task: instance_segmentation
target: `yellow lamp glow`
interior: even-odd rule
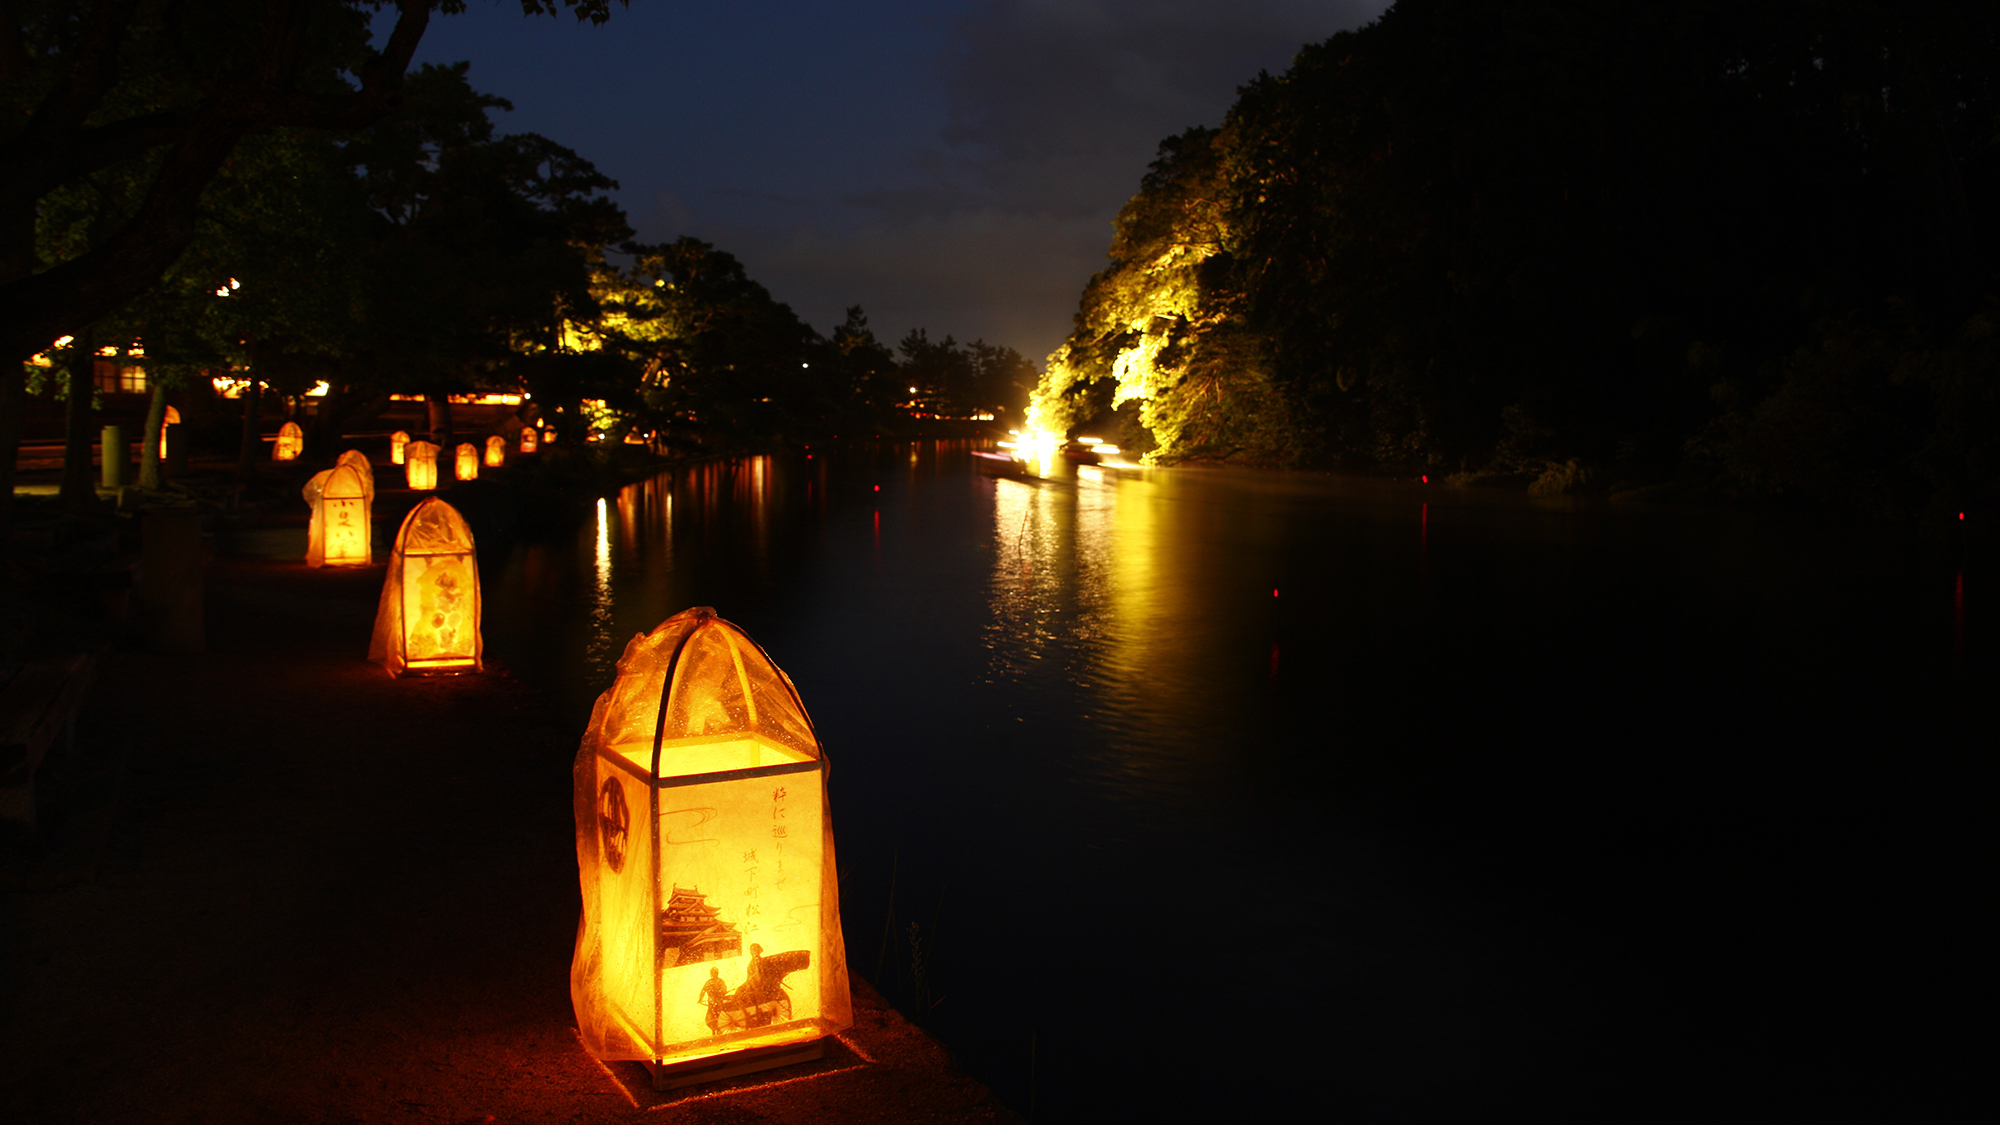
[[[538,443],[538,433],[534,427],[524,427],[520,433],[518,449],[520,453],[532,453],[536,451]]]
[[[471,443],[462,443],[457,446],[455,453],[455,475],[457,480],[470,480],[478,478],[480,464],[479,449]]]
[[[487,467],[500,467],[504,465],[506,454],[506,439],[499,435],[488,436],[485,445],[484,462]]]
[[[297,459],[303,453],[303,433],[297,423],[288,421],[281,426],[273,448],[273,459],[277,461],[288,461]]]
[[[412,490],[432,490],[436,489],[437,475],[436,461],[439,447],[433,443],[422,441],[410,441],[404,449],[407,485]]]
[[[302,490],[311,510],[306,561],[309,566],[367,565],[371,560],[373,477],[363,456],[352,449],[343,454],[334,468],[315,474]]]
[[[393,464],[401,465],[405,463],[405,449],[410,440],[410,435],[406,432],[398,430],[392,433],[390,437],[390,447],[391,459]]]
[[[163,459],[168,456],[168,447],[166,426],[180,424],[182,420],[179,411],[174,407],[170,405],[165,408],[159,440],[159,456]]]
[[[460,514],[441,498],[429,497],[413,508],[399,529],[391,556],[370,644],[369,659],[382,664],[390,675],[476,672],[482,669],[481,602],[474,537]]]
[[[572,1001],[585,1046],[597,1058],[644,1061],[660,1090],[822,1056],[825,1038],[852,1024],[826,784],[826,760],[791,681],[743,631],[701,606],[682,612],[626,646],[615,681],[597,701],[574,768],[574,798],[583,911],[571,972]]]

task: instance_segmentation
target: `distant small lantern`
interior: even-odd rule
[[[485,445],[484,462],[487,467],[500,467],[504,465],[506,456],[506,439],[499,435],[492,435],[487,438]]]
[[[538,442],[538,434],[534,427],[524,427],[521,431],[519,439],[518,451],[523,454],[536,452]]]
[[[367,565],[371,560],[373,483],[364,457],[358,469],[353,461],[362,456],[351,450],[343,454],[334,468],[313,475],[302,491],[311,510],[306,561],[309,566]]]
[[[436,465],[438,446],[432,443],[423,441],[411,441],[404,447],[406,479],[409,490],[435,490],[437,482],[437,472]]]
[[[462,443],[457,446],[455,453],[455,478],[462,481],[476,479],[479,473],[480,459],[478,447],[470,443]]]
[[[401,465],[405,463],[405,449],[411,439],[407,432],[398,430],[392,433],[390,437],[390,449],[391,459],[393,464]]]
[[[853,1023],[826,788],[826,761],[795,687],[763,650],[735,626],[701,606],[680,613],[626,645],[615,682],[598,699],[574,766],[573,788],[583,911],[571,972],[572,1000],[584,1043],[596,1058],[644,1061],[660,1090],[821,1057],[825,1038]]]
[[[482,670],[481,601],[474,537],[461,515],[441,498],[429,497],[420,502],[405,518],[395,539],[370,644],[369,659],[382,664],[390,675],[476,672]]]
[[[296,422],[289,421],[284,423],[280,429],[273,447],[273,459],[279,461],[289,461],[297,459],[303,453],[303,432]]]

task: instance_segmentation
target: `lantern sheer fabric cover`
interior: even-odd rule
[[[296,422],[288,421],[281,426],[273,446],[273,459],[279,461],[296,460],[303,453],[303,432]]]
[[[595,1057],[679,1064],[748,1049],[808,1043],[851,1026],[852,1018],[823,755],[800,699],[787,677],[743,631],[701,606],[681,613],[626,646],[615,682],[597,700],[574,767],[576,842],[583,907],[571,973],[573,1003],[584,1044]]]
[[[473,672],[482,670],[483,645],[480,624],[481,603],[474,537],[461,515],[441,498],[428,497],[411,510],[399,529],[391,555],[370,644],[369,659],[382,664],[392,677],[409,672]]]
[[[414,491],[435,489],[437,480],[436,462],[440,447],[432,443],[423,441],[411,441],[404,446],[404,462],[408,488]]]
[[[343,453],[335,467],[312,476],[301,491],[310,509],[306,563],[313,568],[328,565],[368,565],[372,560],[372,503],[374,491],[371,471],[364,456],[352,450]]]

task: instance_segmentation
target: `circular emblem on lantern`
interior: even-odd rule
[[[629,822],[629,815],[622,787],[615,777],[604,782],[599,796],[598,810],[601,850],[605,860],[613,872],[621,872],[624,861]]]

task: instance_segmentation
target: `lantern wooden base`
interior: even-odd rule
[[[645,1060],[655,1091],[666,1091],[697,1084],[820,1059],[825,1056],[825,1038],[802,1043],[781,1044],[748,1049],[725,1056],[704,1058],[680,1063]]]
[[[445,658],[447,659],[411,660],[404,665],[403,676],[436,676],[470,674],[479,671],[471,660],[463,658]]]

